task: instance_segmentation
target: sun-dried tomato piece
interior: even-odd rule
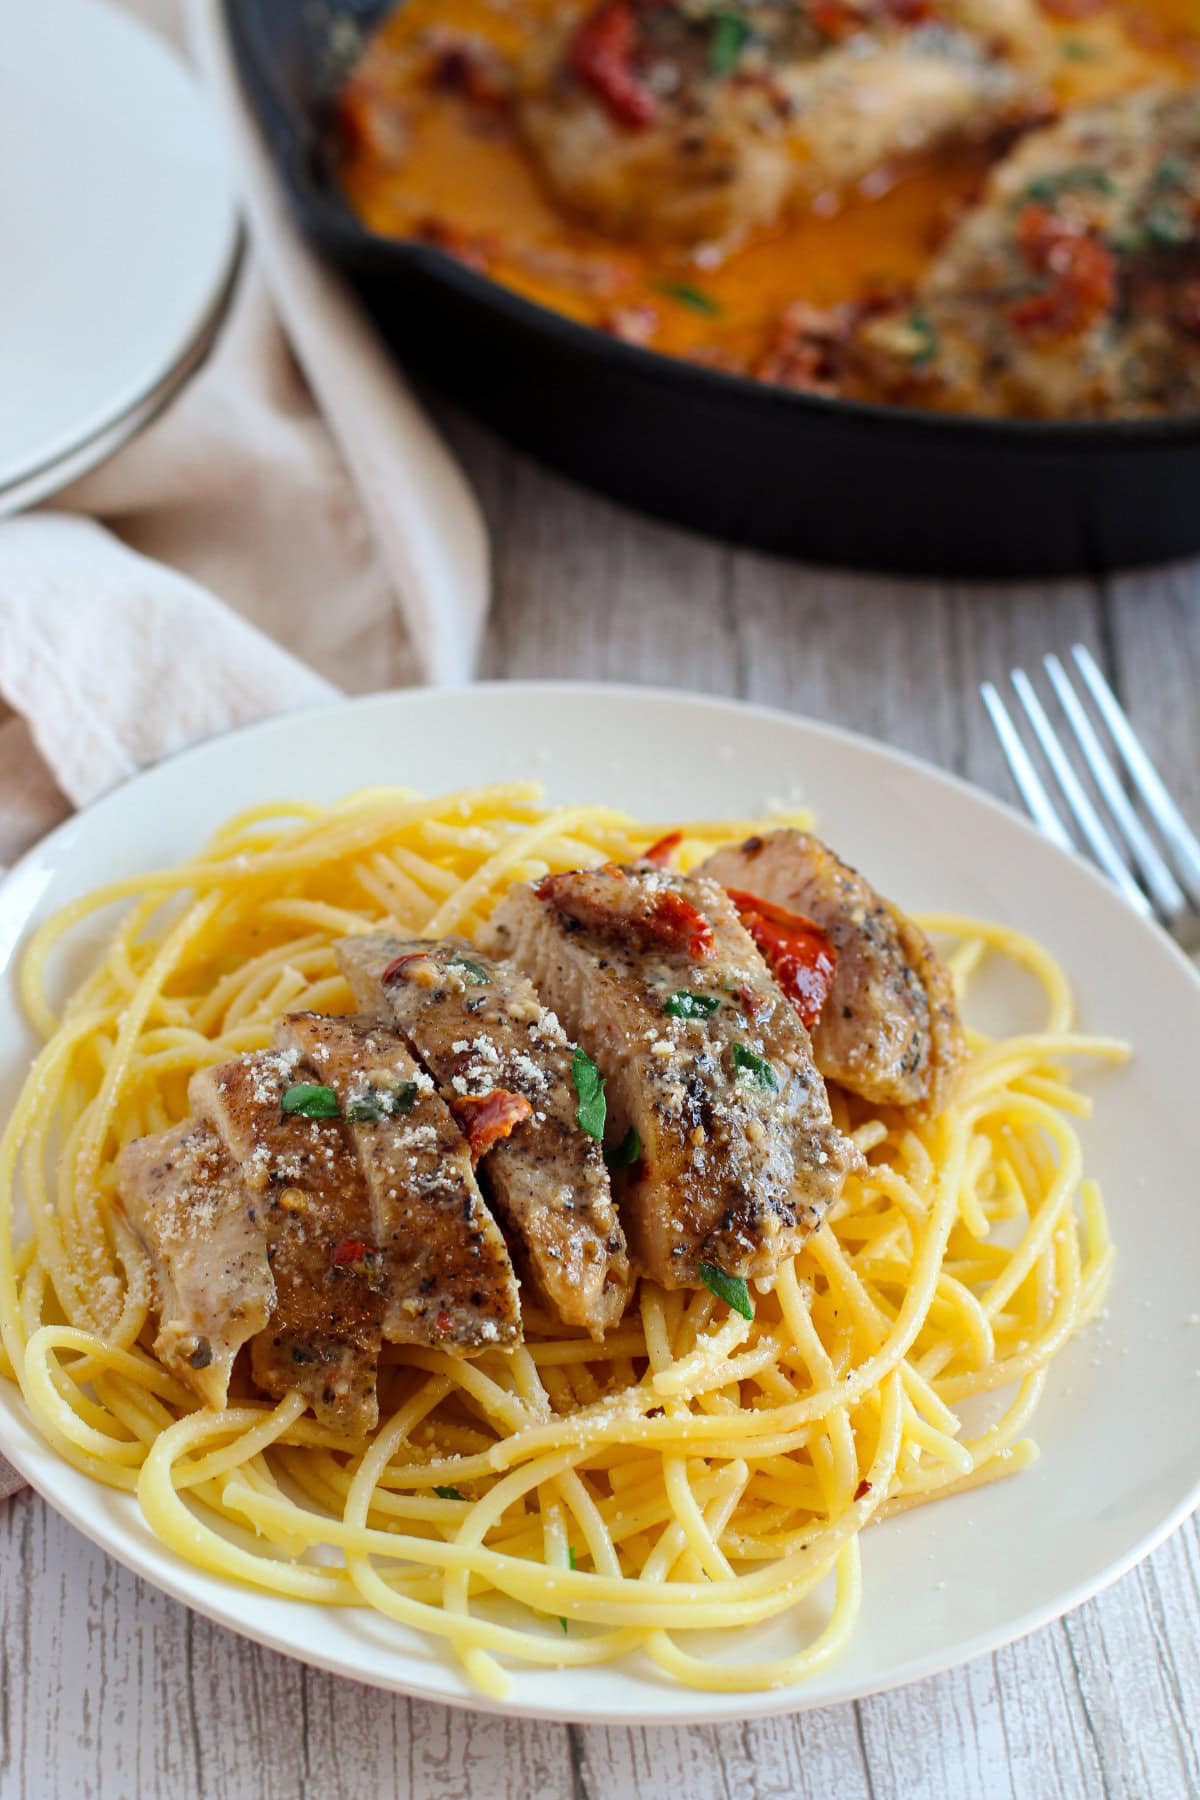
[[[1025,206],[1018,221],[1017,240],[1022,255],[1031,268],[1048,279],[1044,289],[1013,304],[1008,310],[1012,324],[1019,330],[1055,337],[1077,336],[1112,309],[1117,296],[1117,265],[1113,254],[1078,221],[1040,206]]]
[[[473,1163],[477,1164],[490,1148],[510,1135],[516,1126],[532,1115],[532,1103],[524,1096],[501,1088],[480,1096],[454,1096],[449,1101],[450,1110],[465,1135]]]
[[[639,79],[634,63],[639,39],[639,22],[632,0],[604,0],[583,17],[571,40],[568,57],[572,70],[599,98],[615,122],[631,130],[647,127],[657,117],[658,103],[654,91]]]

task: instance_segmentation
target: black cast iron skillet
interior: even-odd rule
[[[549,465],[642,510],[719,537],[806,558],[898,572],[993,577],[1077,573],[1163,560],[1200,550],[1200,417],[1089,424],[965,419],[800,395],[629,345],[525,300],[428,245],[377,237],[358,222],[339,192],[329,155],[328,102],[363,39],[394,0],[224,0],[241,79],[305,231],[353,279],[400,360]]]

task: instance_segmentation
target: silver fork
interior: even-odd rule
[[[1157,918],[1189,955],[1200,955],[1200,843],[1173,801],[1096,662],[1084,645],[1074,645],[1071,655],[1080,679],[1127,774],[1131,788],[1157,832],[1158,843],[1133,804],[1079,692],[1058,655],[1048,655],[1042,660],[1072,738],[1109,816],[1107,824],[1080,779],[1028,675],[1020,668],[1010,672],[1013,689],[1085,845],[1131,906],[1148,918]],[[1024,744],[1006,704],[992,682],[984,682],[980,691],[1013,776],[1032,818],[1044,834],[1063,849],[1076,852],[1077,846]]]

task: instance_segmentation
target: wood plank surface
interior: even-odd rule
[[[0,1800],[283,1800],[402,1796],[410,1800],[867,1800],[1092,1800],[1175,1800],[1200,1793],[1200,1539],[1193,1519],[1138,1570],[1065,1620],[990,1657],[886,1696],[797,1717],[678,1731],[564,1727],[473,1716],[364,1689],[246,1643],[130,1577],[27,1492],[0,1509]],[[812,569],[714,545],[632,516],[545,473],[456,418],[448,426],[483,495],[496,543],[497,597],[482,674],[614,679],[739,696],[860,729],[1012,797],[976,693],[977,681],[1081,640],[1093,647],[1179,796],[1200,816],[1200,565],[1105,579],[1003,587],[907,582]]]

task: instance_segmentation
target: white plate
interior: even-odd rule
[[[216,128],[193,78],[161,39],[100,0],[36,0],[36,4],[6,5],[0,43],[0,136],[5,171],[0,186],[0,235],[6,276],[0,284],[0,491],[57,462],[110,428],[164,381],[203,332],[234,265],[238,228]]]
[[[1055,850],[1015,815],[960,783],[861,739],[785,716],[699,698],[564,684],[500,684],[463,691],[378,696],[258,726],[184,755],[135,780],[56,831],[16,868],[0,892],[0,956],[8,965],[28,925],[100,881],[182,858],[234,808],[290,795],[325,801],[356,787],[391,780],[430,790],[530,774],[545,780],[553,799],[608,801],[654,819],[754,813],[775,797],[811,804],[835,846],[906,906],[968,911],[1025,927],[1055,949],[1076,986],[1083,1026],[1126,1035],[1138,1049],[1131,1067],[1092,1077],[1101,1105],[1083,1133],[1088,1166],[1103,1179],[1120,1256],[1109,1316],[1056,1361],[1034,1429],[1043,1458],[1015,1480],[892,1521],[866,1534],[864,1614],[848,1652],[806,1685],[757,1695],[686,1692],[637,1664],[572,1672],[520,1672],[504,1713],[629,1723],[709,1721],[824,1705],[918,1678],[989,1650],[1052,1619],[1128,1569],[1189,1512],[1200,1492],[1200,1208],[1196,1197],[1195,1047],[1200,1041],[1200,980],[1159,931],[1144,925],[1090,869]],[[31,1430],[17,1390],[0,1381],[0,1440],[6,1453],[59,1511],[123,1563],[187,1604],[248,1636],[341,1674],[447,1703],[484,1705],[444,1652],[367,1611],[319,1609],[228,1584],[175,1559],[146,1529],[133,1499],[98,1487],[57,1459]],[[0,1081],[10,1098],[32,1048],[12,1009],[0,1016]],[[820,1609],[814,1604],[758,1633],[759,1653],[797,1643]]]

